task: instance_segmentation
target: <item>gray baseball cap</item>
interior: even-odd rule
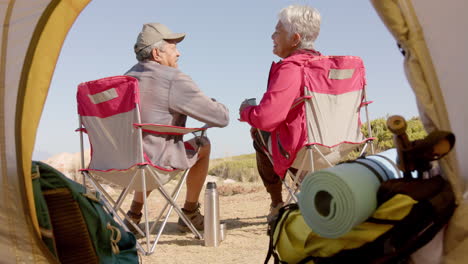
[[[143,27],[137,38],[134,48],[135,53],[139,53],[143,49],[152,45],[162,40],[174,40],[178,43],[182,41],[185,37],[186,33],[174,33],[166,26],[160,23],[148,23],[143,25]]]

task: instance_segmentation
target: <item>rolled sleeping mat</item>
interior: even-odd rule
[[[382,182],[391,179],[398,178],[401,173],[396,166],[396,149],[391,149],[381,153],[341,164],[325,169],[311,173],[305,177],[301,185],[301,190],[298,196],[298,205],[306,223],[314,232],[323,237],[330,238],[337,238],[347,233],[354,227],[360,224],[370,217],[377,207],[377,190]]]

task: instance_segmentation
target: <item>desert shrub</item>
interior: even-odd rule
[[[255,156],[255,154],[247,154],[233,157],[214,160],[210,163],[213,164],[210,166],[209,173],[211,175],[217,176],[224,179],[232,179],[236,181],[243,182],[256,182],[260,180],[257,170]]]

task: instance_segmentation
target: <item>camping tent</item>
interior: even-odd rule
[[[406,55],[404,64],[407,77],[416,96],[422,119],[427,130],[439,129],[452,131],[456,136],[456,143],[455,150],[448,157],[444,158],[441,165],[453,188],[459,205],[449,224],[445,238],[444,248],[445,252],[444,263],[466,263],[468,254],[468,204],[464,201],[465,187],[468,181],[468,162],[463,158],[468,156],[468,109],[465,104],[468,97],[468,89],[464,88],[468,83],[468,68],[464,64],[468,59],[468,34],[464,33],[468,25],[468,18],[465,13],[468,9],[467,0],[453,0],[444,2],[435,0],[372,0],[373,5],[388,28]]]
[[[36,221],[31,190],[31,160],[37,128],[56,62],[65,37],[74,21],[90,0],[8,0],[1,3],[0,14],[2,18],[1,36],[0,77],[0,178],[1,185],[0,200],[0,254],[2,263],[36,263],[55,262],[40,238],[41,232]],[[405,52],[405,67],[408,78],[414,91],[428,129],[436,128],[453,131],[457,137],[455,152],[443,160],[443,168],[452,184],[460,204],[447,230],[445,242],[446,250],[445,263],[461,263],[467,259],[468,250],[468,205],[463,202],[464,186],[468,179],[468,162],[464,162],[464,157],[468,155],[468,136],[465,132],[468,127],[468,110],[463,104],[468,96],[468,89],[459,88],[468,82],[468,72],[463,62],[467,61],[468,55],[465,49],[468,45],[468,36],[462,33],[468,25],[468,19],[464,14],[468,8],[464,0],[439,1],[435,0],[371,0],[377,11]]]
[[[1,184],[0,199],[0,254],[2,263],[53,263],[54,259],[42,242],[38,225],[35,214],[31,180],[31,162],[36,133],[41,114],[58,56],[66,35],[76,18],[90,0],[41,0],[37,1],[23,0],[10,0],[0,3],[0,15],[2,23],[1,31],[0,60],[0,180]]]

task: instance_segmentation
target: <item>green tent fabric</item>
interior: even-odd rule
[[[48,230],[52,233],[52,225],[50,219],[46,200],[44,198],[43,193],[50,191],[59,190],[63,188],[70,190],[73,198],[79,205],[81,212],[86,224],[92,242],[100,263],[122,263],[129,264],[138,263],[138,256],[136,248],[136,240],[133,234],[124,230],[120,225],[115,222],[111,216],[104,209],[101,203],[92,195],[87,194],[85,188],[81,185],[67,178],[57,170],[46,164],[41,162],[32,162],[33,185],[35,190],[34,195],[36,203],[36,210],[41,230]],[[119,249],[117,253],[113,252],[112,241],[115,237],[116,228],[120,235],[120,239],[117,244]],[[48,247],[56,255],[55,248],[52,238],[43,236]]]

